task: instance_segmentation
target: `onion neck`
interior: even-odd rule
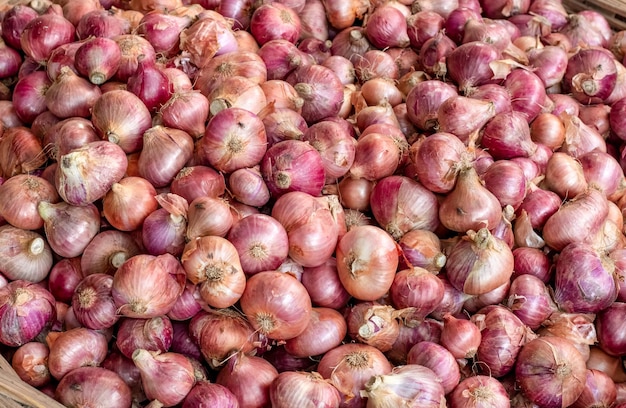
[[[19,307],[29,302],[33,297],[32,293],[29,291],[25,289],[21,288],[17,288],[12,295],[12,304]]]
[[[110,256],[110,264],[116,269],[120,267],[128,258],[126,253],[123,251],[117,251]]]

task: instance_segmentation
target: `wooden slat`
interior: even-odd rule
[[[607,20],[614,30],[626,30],[626,0],[563,0],[563,4],[569,12],[578,12],[584,10],[593,10],[599,12],[605,16]]]

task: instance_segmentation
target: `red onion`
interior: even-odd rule
[[[500,52],[493,45],[486,43],[477,41],[462,44],[450,53],[447,58],[447,66],[448,72],[452,80],[456,82],[461,92],[466,94],[470,92],[471,88],[492,82],[493,72],[488,64],[500,58]]]
[[[306,193],[294,191],[283,194],[276,201],[272,209],[271,215],[282,224],[287,232],[289,244],[289,256],[300,265],[306,267],[314,267],[322,264],[332,256],[340,233],[339,226],[336,221],[334,209],[330,205],[328,199],[314,197]]]
[[[348,293],[342,285],[338,275],[335,258],[330,258],[324,264],[314,267],[305,267],[303,273],[301,280],[311,298],[313,305],[323,307],[338,309],[346,305],[350,297]]]
[[[179,129],[165,127],[160,125],[147,129],[143,134],[143,146],[137,163],[139,174],[150,182],[156,187],[163,187],[171,183],[176,176],[185,165],[193,156],[194,145],[192,137],[187,133]],[[167,162],[157,159],[159,158],[167,158]]]
[[[529,342],[523,346],[518,357],[518,362],[515,369],[516,378],[520,385],[523,393],[529,400],[541,406],[554,407],[569,406],[575,402],[581,394],[585,386],[586,371],[585,362],[581,355],[568,340],[557,337],[540,337]]]
[[[127,153],[139,151],[143,145],[143,133],[152,126],[152,120],[149,111],[139,98],[129,91],[123,90],[115,90],[102,94],[94,104],[92,112],[92,121],[95,128],[101,136],[111,142],[118,144]]]
[[[446,395],[449,393],[458,385],[460,378],[460,373],[459,366],[456,360],[449,351],[438,343],[427,341],[421,341],[413,346],[409,351],[407,357],[407,364],[420,365],[428,368],[432,370],[440,381]]]
[[[53,251],[59,255],[68,258],[79,256],[95,235],[99,232],[100,226],[100,214],[96,206],[90,203],[82,206],[75,206],[64,202],[56,203],[49,203],[45,201],[40,201],[38,205],[38,211],[44,222],[44,230],[48,243]]]
[[[9,224],[0,226],[0,255],[0,270],[6,278],[13,280],[23,280],[36,283],[42,281],[48,275],[53,263],[53,254],[49,245],[42,235],[36,232],[17,228]]]
[[[66,406],[89,404],[95,404],[104,408],[110,408],[127,406],[131,406],[131,391],[129,387],[118,374],[113,371],[99,367],[81,367],[73,370],[63,377],[57,386],[55,396],[58,401]]]
[[[127,260],[133,256],[139,254],[141,251],[139,246],[132,236],[124,232],[115,229],[102,231],[96,235],[86,247],[80,259],[80,268],[85,276],[90,274],[99,273],[104,273],[114,275],[116,270]]]
[[[76,35],[79,39],[84,40],[90,37],[101,38],[109,38],[113,39],[118,36],[129,34],[131,29],[131,22],[120,15],[109,11],[110,10],[93,10],[86,13],[80,17],[79,21],[75,24],[76,28]]]
[[[439,131],[454,134],[462,141],[467,144],[471,134],[479,130],[496,115],[494,102],[480,100],[458,95],[449,98],[442,102],[438,109],[437,114],[439,125]]]
[[[517,317],[508,308],[498,305],[492,305],[479,311],[470,319],[481,329],[481,342],[477,351],[477,359],[482,362],[481,371],[494,377],[502,377],[513,369],[518,358],[518,354],[523,345],[535,338],[535,334]]]
[[[230,174],[228,180],[229,186],[229,191],[233,198],[242,203],[256,207],[261,207],[268,203],[271,197],[269,189],[262,177],[259,166],[237,169]]]
[[[212,235],[223,237],[227,234],[233,224],[233,218],[230,207],[227,202],[221,199],[209,197],[198,197],[189,204],[189,209],[186,214],[187,221],[186,236],[186,240],[192,240],[199,236]]]
[[[452,249],[448,256],[446,268],[448,278],[453,286],[467,294],[476,295],[484,294],[499,287],[509,280],[513,270],[513,256],[510,248],[500,239],[492,235],[485,227],[476,232],[469,230],[463,238]]]
[[[195,382],[195,378],[193,366],[189,359],[181,354],[170,352],[159,354],[142,349],[138,349],[132,354],[132,359],[135,364],[140,370],[143,389],[149,399],[159,401],[165,406],[172,406],[176,405],[182,401],[192,388]],[[167,387],[162,387],[166,382],[171,384]]]
[[[373,132],[361,136],[357,141],[354,161],[348,173],[352,178],[364,178],[371,181],[375,181],[394,174],[400,164],[403,154],[406,150],[402,143],[397,139],[387,133]]]
[[[623,330],[624,314],[626,310],[626,303],[620,302],[615,302],[597,314],[596,321],[597,339],[601,349],[610,355],[617,356],[622,355],[626,347],[626,341]]]
[[[410,42],[407,32],[407,24],[406,19],[402,13],[394,6],[384,5],[375,9],[368,17],[367,25],[365,27],[365,32],[370,43],[380,49],[391,47],[407,47]]]
[[[438,110],[441,104],[449,98],[458,95],[455,88],[439,80],[427,80],[418,83],[410,90],[406,97],[407,109],[409,120],[419,128],[425,130],[433,129],[437,126]]]
[[[445,400],[445,393],[440,381],[431,369],[417,364],[408,364],[403,366],[394,368],[391,373],[387,374],[373,376],[365,385],[365,392],[362,393],[368,398],[368,405],[379,406],[389,403],[395,406],[405,405],[410,406],[430,407],[434,408],[446,405]]]
[[[262,45],[258,52],[258,54],[267,68],[267,80],[283,80],[297,68],[313,64],[313,58],[307,54],[298,49],[296,45],[284,39],[275,39],[269,41]]]
[[[225,191],[225,183],[224,176],[211,167],[200,165],[188,166],[181,169],[170,184],[170,191],[184,198],[190,203],[197,198],[203,196],[216,198],[223,195]]]
[[[580,162],[573,156],[564,152],[555,152],[547,162],[545,172],[545,180],[542,186],[564,198],[572,197],[583,193],[589,186],[585,178]],[[551,205],[546,208],[552,208],[555,206]]]
[[[556,263],[555,286],[555,300],[563,311],[581,313],[596,313],[611,305],[617,298],[618,285],[614,276],[614,266],[610,258],[601,255],[588,245],[583,243],[572,243],[562,249]]]
[[[336,388],[324,380],[319,373],[315,372],[308,373],[292,371],[288,371],[279,374],[270,387],[270,399],[273,407],[280,408],[285,408],[305,404],[312,400],[330,406],[339,406],[341,399],[339,392]]]
[[[112,327],[119,320],[111,292],[113,277],[109,275],[101,274],[92,274],[87,276],[78,284],[72,297],[72,307],[77,320],[85,327],[95,330],[102,330]]]
[[[438,210],[438,204],[434,194],[420,184],[406,177],[398,176],[389,176],[378,181],[374,187],[370,196],[370,206],[376,221],[390,233],[394,239],[400,239],[404,233],[414,229],[422,229],[433,231],[437,228],[438,224],[437,214]]]
[[[557,250],[561,250],[566,247],[569,243],[576,242],[582,242],[591,234],[597,230],[608,213],[608,207],[602,193],[598,189],[591,188],[563,204],[561,209],[548,218],[543,228],[543,238],[549,246]]]
[[[501,159],[510,159],[516,157],[532,157],[536,150],[536,146],[531,139],[530,129],[525,115],[516,111],[498,114],[484,127],[480,143],[496,160]]]
[[[474,375],[466,378],[459,383],[449,395],[448,399],[450,402],[450,408],[479,407],[511,407],[509,397],[505,389],[501,382],[494,378],[486,375]]]
[[[120,62],[120,65],[115,75],[115,78],[120,81],[126,83],[131,76],[136,72],[139,64],[139,58],[141,55],[144,60],[153,61],[156,59],[156,52],[150,42],[143,37],[137,34],[121,34],[111,38],[117,42],[122,53],[122,58]]]
[[[582,49],[569,58],[564,77],[565,83],[576,99],[585,104],[596,103],[600,103],[610,95],[616,83],[617,73],[613,56],[608,50],[588,49]]]
[[[49,332],[46,336],[46,342],[50,350],[48,362],[51,375],[55,378],[59,380],[72,371],[80,367],[100,365],[106,356],[107,352],[107,340],[104,334],[100,332],[82,327],[80,327],[60,332]]]
[[[191,338],[198,346],[206,362],[213,368],[217,368],[228,362],[227,358],[233,350],[239,350],[244,353],[250,353],[255,347],[254,343],[255,339],[254,330],[244,316],[230,309],[222,309],[220,310],[212,310],[202,311],[196,314],[189,322],[189,334]]]
[[[224,386],[233,393],[242,407],[249,406],[266,406],[270,404],[270,387],[279,374],[277,370],[269,362],[258,356],[249,356],[240,351],[232,354],[229,359],[225,367],[220,370],[215,381],[218,384]]]
[[[22,381],[34,387],[41,387],[51,382],[51,376],[48,367],[49,348],[45,344],[33,341],[25,344],[16,349],[11,360],[11,366]]]
[[[17,279],[10,282],[0,289],[0,325],[0,343],[12,347],[18,347],[33,340],[44,330],[52,325],[56,314],[55,301],[51,293],[40,286],[24,280]]]
[[[68,67],[62,67],[58,75],[48,88],[45,94],[45,102],[48,109],[56,116],[62,119],[76,116],[88,118],[93,107],[101,95],[100,89],[86,79],[77,75]]]
[[[232,30],[232,24],[223,16],[212,10],[207,10],[202,13],[202,17],[198,19],[190,26],[182,31],[180,35],[180,48],[183,54],[189,58],[191,63],[200,69],[204,68],[213,57],[223,55],[237,50],[237,42]]]
[[[139,254],[130,258],[119,267],[114,276],[112,294],[119,314],[129,317],[140,318],[149,318],[166,314],[172,307],[184,289],[185,274],[179,261],[170,254],[156,256],[145,254]],[[150,274],[151,278],[146,278],[146,274]]]
[[[128,358],[132,358],[133,353],[139,349],[145,349],[149,351],[161,352],[165,352],[169,350],[172,344],[173,328],[170,319],[164,316],[160,316],[148,319],[143,319],[123,318],[118,326],[116,338],[116,347],[122,354]]]
[[[483,227],[492,228],[496,226],[500,221],[502,214],[501,206],[498,200],[490,191],[485,188],[473,167],[469,167],[460,171],[457,177],[456,183],[452,191],[445,196],[439,207],[439,219],[442,225],[451,230],[459,232],[464,232],[471,229],[477,230]]]
[[[240,301],[242,310],[248,317],[253,327],[269,338],[286,340],[297,336],[305,330],[309,322],[311,313],[311,301],[303,285],[291,275],[273,271],[264,271],[253,275],[248,280],[243,294]],[[267,298],[265,293],[275,293],[275,296]],[[285,308],[284,304],[290,304],[290,308]],[[295,303],[299,307],[292,307]]]
[[[145,14],[139,23],[138,28],[138,33],[143,35],[153,46],[157,53],[161,53],[167,57],[172,57],[179,53],[180,35],[183,30],[192,24],[190,16],[180,16],[164,12],[160,10],[155,10]]]
[[[220,85],[225,78],[235,76],[242,76],[252,80],[256,83],[261,83],[270,78],[268,74],[269,69],[264,62],[263,58],[258,53],[247,51],[237,51],[224,55],[218,55],[211,59],[207,64],[202,67],[195,78],[195,83],[194,88],[200,90],[205,96],[210,94],[216,86]]]
[[[387,293],[393,282],[398,262],[395,244],[392,237],[379,227],[371,226],[359,226],[353,228],[341,238],[337,245],[336,251],[337,265],[340,280],[348,293],[359,300],[371,301],[375,300]]]
[[[320,195],[325,175],[321,154],[307,142],[296,140],[284,140],[273,145],[266,151],[261,162],[261,173],[272,195],[277,198],[286,193],[298,191],[307,193],[316,196]]]
[[[261,46],[269,41],[277,39],[283,39],[288,41],[294,43],[299,39],[301,31],[301,21],[296,11],[289,7],[278,2],[266,3],[255,9],[250,20],[250,31],[256,40]]]
[[[333,309],[321,307],[313,307],[311,313],[311,318],[307,327],[302,333],[295,337],[286,341],[284,347],[286,352],[295,357],[307,357],[321,355],[341,344],[348,331],[348,326],[346,320],[341,313]]]
[[[389,374],[392,370],[391,364],[379,350],[371,346],[357,343],[347,343],[332,349],[323,356],[318,365],[318,372],[339,390],[342,396],[342,406],[349,407],[360,407],[366,402],[359,392],[364,389],[365,385],[372,376]]]
[[[37,208],[39,202],[43,201],[51,203],[55,203],[59,201],[59,197],[52,184],[45,179],[34,175],[18,174],[14,176],[6,179],[0,186],[0,216],[15,227],[27,230],[36,230],[41,228],[44,224],[43,220],[39,214]]]
[[[53,49],[61,45],[73,41],[75,32],[75,29],[71,22],[63,17],[61,6],[57,5],[53,5],[47,9],[45,13],[31,20],[25,25],[20,38],[20,47],[27,56],[40,63],[45,63]]]
[[[309,65],[295,70],[286,80],[293,85],[298,94],[305,102],[302,111],[302,115],[305,120],[310,123],[315,122],[327,117],[336,115],[339,111],[343,98],[343,87],[339,78],[332,70],[320,65]]]
[[[503,86],[510,92],[512,109],[522,113],[530,124],[545,108],[547,97],[543,82],[539,77],[531,71],[523,69],[513,69],[506,77],[504,81]]]
[[[455,359],[473,359],[481,342],[481,330],[471,321],[464,318],[458,318],[446,313],[443,317],[443,325],[440,340],[440,344],[448,350]]]
[[[543,322],[556,310],[556,306],[553,302],[550,294],[546,285],[539,277],[528,274],[523,274],[517,276],[512,282],[509,291],[509,295],[506,304],[517,317],[525,324],[534,330],[538,329]]]
[[[422,45],[429,39],[435,36],[443,28],[447,21],[439,14],[430,10],[423,10],[415,13],[406,18],[406,30],[411,46],[418,50],[421,49]]]
[[[48,286],[49,290],[57,301],[68,303],[71,303],[72,297],[77,286],[83,279],[83,273],[81,267],[81,260],[80,256],[75,258],[66,258],[56,262],[50,270],[48,277]]]
[[[243,271],[248,274],[253,274],[262,271],[276,269],[286,258],[288,254],[288,244],[287,233],[282,225],[275,219],[263,214],[249,216],[235,223],[228,233],[228,240],[233,243],[239,254]]]
[[[38,12],[33,8],[23,4],[16,4],[4,13],[2,20],[2,28],[1,32],[3,40],[10,46],[15,49],[21,49],[20,39],[22,32],[29,22],[39,16]]]
[[[181,257],[181,261],[189,281],[199,286],[199,293],[201,297],[208,305],[218,308],[223,308],[232,306],[240,299],[246,285],[246,278],[242,269],[237,251],[233,244],[221,236],[207,235],[193,239],[186,244]]]
[[[202,159],[219,171],[230,172],[241,168],[250,167],[260,163],[266,151],[266,136],[261,119],[254,113],[244,109],[233,107],[222,110],[211,119],[198,146],[198,153]]]
[[[15,85],[13,90],[13,94],[12,98],[15,111],[20,120],[25,123],[32,123],[37,116],[48,109],[46,105],[45,94],[52,83],[45,71],[36,71],[19,79]]]
[[[239,406],[238,401],[233,393],[227,388],[225,386],[207,381],[200,381],[195,384],[183,401],[182,408],[205,408],[214,407],[235,408]]]

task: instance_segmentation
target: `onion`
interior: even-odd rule
[[[396,273],[389,294],[390,298],[397,309],[412,308],[411,313],[413,319],[421,320],[434,311],[443,299],[444,293],[444,285],[442,280],[434,274],[420,267],[414,267],[410,269],[404,269]]]
[[[208,305],[218,308],[225,308],[234,305],[241,297],[246,286],[245,276],[240,263],[238,254],[234,245],[224,238],[213,235],[207,235],[198,237],[190,241],[185,246],[181,258],[181,262],[189,281],[199,286],[199,294]]]
[[[160,316],[148,319],[123,318],[118,326],[116,339],[115,343],[117,348],[122,354],[128,358],[132,358],[133,353],[139,349],[158,352],[165,352],[169,350],[172,343],[173,329],[172,324],[169,318],[163,316]]]
[[[495,378],[484,375],[474,375],[462,380],[449,395],[450,408],[475,407],[506,407],[510,406],[509,397],[503,385]]]
[[[75,29],[71,22],[64,18],[61,6],[55,5],[48,8],[45,13],[29,21],[24,27],[20,39],[20,47],[26,55],[39,63],[45,63],[53,49],[61,45],[73,41],[75,32]]]
[[[328,406],[339,406],[341,399],[339,392],[336,388],[324,380],[319,373],[315,372],[308,373],[292,371],[288,371],[279,374],[273,382],[270,388],[270,399],[273,407],[280,408],[285,408],[305,404],[313,400]]]
[[[139,174],[150,182],[156,187],[163,187],[171,183],[178,173],[184,168],[186,164],[192,157],[194,148],[193,139],[188,133],[179,129],[165,127],[160,125],[156,125],[146,130],[143,134],[143,146],[137,163]],[[167,165],[156,158],[160,158],[168,157]]]
[[[311,314],[311,301],[303,285],[291,275],[275,271],[264,271],[253,275],[248,280],[240,302],[243,311],[254,328],[271,339],[277,339],[286,340],[296,337],[304,331],[309,323]],[[267,293],[273,293],[273,297],[266,297]]]
[[[249,353],[253,351],[255,346],[254,343],[255,337],[253,328],[245,317],[231,309],[223,309],[219,310],[208,310],[199,312],[189,321],[189,334],[192,340],[197,344],[202,355],[211,368],[217,368],[228,362],[227,358],[233,350],[239,350],[244,353]]]
[[[226,366],[220,370],[215,380],[216,384],[224,386],[233,393],[242,407],[249,406],[266,406],[271,403],[270,396],[270,389],[272,384],[279,375],[278,371],[269,362],[258,356],[249,356],[240,351],[234,353],[230,356]]]
[[[460,378],[460,372],[458,362],[447,349],[439,344],[429,341],[422,341],[412,346],[407,355],[407,364],[420,365],[428,368],[432,370],[441,383],[445,394],[449,393],[458,385]]]
[[[69,406],[80,404],[96,404],[104,408],[110,408],[127,406],[131,406],[131,390],[121,377],[113,371],[100,367],[81,367],[71,371],[61,379],[56,389],[55,397],[62,404]]]
[[[107,355],[107,340],[104,334],[97,331],[81,327],[60,332],[49,332],[46,336],[46,342],[50,350],[48,362],[51,375],[57,379],[61,379],[76,368],[88,366],[99,366]]]
[[[355,227],[345,234],[338,243],[336,249],[337,267],[340,279],[347,292],[357,299],[368,301],[373,301],[386,294],[393,282],[398,263],[398,259],[396,245],[391,236],[379,227],[365,225]]]
[[[426,367],[415,364],[408,364],[403,366],[394,368],[391,373],[382,375],[374,375],[365,385],[365,392],[363,393],[368,399],[367,405],[373,407],[383,407],[390,403],[395,406],[400,406],[404,404],[411,406],[431,407],[433,408],[445,405],[444,390],[440,381],[432,370]]]
[[[144,391],[149,399],[160,401],[165,406],[174,406],[182,401],[192,388],[195,382],[194,368],[189,359],[181,354],[170,352],[160,354],[141,349],[137,349],[132,356],[132,360],[139,369],[141,376],[141,380]],[[172,384],[166,388],[162,386],[166,381]]]
[[[16,279],[0,289],[0,324],[0,343],[12,347],[18,347],[31,341],[44,330],[52,326],[56,314],[55,301],[50,292],[38,285],[24,280]]]
[[[255,166],[260,162],[266,152],[266,134],[261,119],[254,113],[242,108],[232,107],[220,111],[211,119],[198,146],[198,156],[218,171],[229,172],[242,168]]]
[[[42,235],[36,232],[17,228],[9,224],[0,226],[0,253],[3,255],[0,258],[0,272],[7,278],[13,280],[23,280],[35,283],[40,282],[45,279],[49,273],[53,263],[53,254],[49,245]]]
[[[119,267],[114,276],[112,294],[119,314],[130,317],[139,318],[149,318],[159,316],[168,313],[184,289],[185,274],[179,261],[170,254],[156,256],[145,254],[139,254],[130,258]],[[145,278],[148,273],[152,278]]]
[[[141,252],[139,245],[130,234],[116,230],[104,230],[97,234],[91,241],[84,250],[80,260],[80,267],[82,274],[87,275],[98,273],[102,273],[114,275],[116,270],[127,260],[133,256]]]
[[[311,311],[311,317],[306,329],[302,333],[295,337],[286,341],[284,347],[286,352],[295,357],[307,357],[321,355],[334,348],[340,345],[348,332],[348,326],[346,320],[339,312],[333,309],[321,307],[313,307]]]
[[[626,303],[620,302],[615,302],[597,314],[597,321],[595,322],[597,333],[597,338],[599,346],[602,350],[610,355],[616,356],[621,355],[626,348],[626,340],[623,335],[622,326],[624,321],[623,317],[626,310]]]
[[[515,369],[516,378],[520,385],[523,393],[529,400],[541,406],[559,407],[572,405],[582,393],[585,386],[586,376],[586,369],[584,360],[581,355],[568,340],[557,337],[540,337],[529,342],[523,346],[518,357],[518,362]]]
[[[529,274],[522,274],[514,278],[509,289],[509,295],[506,304],[517,317],[525,324],[534,330],[538,329],[543,322],[556,310],[556,306],[553,302],[547,287],[543,281],[537,276]]]
[[[338,389],[342,397],[342,406],[351,407],[363,406],[365,400],[361,393],[369,379],[376,375],[390,374],[393,368],[382,352],[372,346],[356,343],[347,343],[332,349],[323,356],[318,365],[318,372],[333,385]]]
[[[49,383],[51,378],[47,363],[49,352],[47,345],[39,342],[28,342],[16,349],[11,361],[11,365],[21,380],[34,387],[40,387]]]
[[[321,265],[314,267],[305,267],[301,278],[301,282],[305,287],[310,296],[314,306],[325,307],[339,309],[345,305],[351,297],[342,285],[338,275],[335,258],[330,258]]]
[[[229,205],[223,200],[210,197],[198,197],[189,204],[189,208],[186,214],[187,221],[186,238],[189,242],[199,236],[212,235],[223,237],[228,233],[233,224],[233,217]]]
[[[230,407],[234,407],[238,406],[238,402],[234,394],[227,388],[219,384],[211,383],[208,381],[198,381],[189,392],[183,401],[182,408],[192,408],[196,407],[203,408],[207,408],[215,406]]]
[[[294,44],[299,38],[301,33],[301,21],[299,16],[295,10],[279,2],[274,3],[266,3],[255,9],[250,20],[250,31],[256,40],[261,46],[269,41],[277,39],[284,39]]]

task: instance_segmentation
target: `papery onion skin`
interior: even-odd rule
[[[240,302],[242,310],[254,327],[269,338],[285,340],[295,337],[303,332],[309,323],[312,305],[305,288],[298,280],[289,274],[273,271],[264,271],[253,275],[248,280]]]
[[[341,401],[341,397],[338,390],[335,387],[324,380],[319,373],[315,372],[308,373],[293,371],[287,371],[279,374],[270,387],[270,399],[274,408],[286,408],[305,405],[313,401],[326,407],[338,407]]]
[[[409,351],[407,355],[407,364],[415,364],[424,366],[431,369],[440,380],[446,394],[450,393],[459,383],[461,375],[457,361],[447,349],[439,344],[429,341],[421,341],[414,345]]]
[[[17,228],[9,224],[0,226],[0,264],[0,271],[7,278],[13,280],[22,280],[35,283],[43,281],[48,275],[53,264],[53,254],[49,245],[42,235],[36,232]]]
[[[346,343],[331,350],[323,356],[318,365],[318,372],[339,390],[342,395],[342,402],[340,406],[348,408],[363,407],[365,402],[360,393],[368,380],[374,375],[382,375],[391,373],[392,369],[391,363],[387,360],[383,353],[371,346],[358,343]]]
[[[421,229],[433,231],[438,227],[438,203],[435,195],[418,182],[403,176],[389,176],[378,181],[372,190],[370,197],[370,207],[376,220],[394,239],[398,240],[407,232],[414,229]]]
[[[453,286],[467,294],[474,295],[481,295],[495,289],[508,282],[513,272],[514,259],[511,249],[500,239],[492,235],[487,229],[483,228],[476,232],[470,230],[452,250],[449,255],[446,264],[447,276]]]
[[[462,380],[449,395],[450,408],[479,407],[501,407],[503,408],[510,407],[509,397],[503,385],[495,378],[484,375],[474,375]]]
[[[617,299],[619,284],[615,275],[615,265],[611,259],[602,255],[585,243],[570,243],[560,253],[556,263],[554,298],[561,310],[566,312],[587,313],[596,313],[611,305]]]
[[[341,238],[337,245],[336,252],[337,266],[340,280],[347,292],[357,299],[368,301],[373,301],[384,295],[392,285],[398,264],[398,258],[396,245],[392,237],[379,227],[366,225],[353,228]]]
[[[46,337],[46,341],[50,349],[49,362],[49,369],[52,376],[59,380],[76,368],[87,366],[97,366],[105,359],[107,352],[107,340],[104,334],[100,332],[82,327],[80,327],[60,332],[49,332]]]
[[[113,184],[121,179],[124,175],[128,165],[128,161],[124,152],[118,145],[107,141],[98,141],[88,143],[82,147],[73,150],[59,158],[59,165],[56,170],[55,177],[56,186],[60,196],[68,203],[74,205],[84,205],[95,201],[103,197]]]
[[[239,408],[239,403],[233,393],[225,387],[219,384],[208,382],[210,381],[199,381],[194,386],[182,402],[182,408],[206,408],[217,407],[217,406],[225,408]]]
[[[586,367],[583,357],[568,340],[557,337],[540,337],[524,345],[518,356],[518,362],[515,369],[516,377],[525,396],[540,406],[558,408],[571,405],[582,393],[586,379]]]
[[[17,347],[31,341],[44,329],[51,326],[56,316],[56,303],[50,292],[35,284],[24,280],[13,280],[0,289],[0,324],[2,328],[0,339],[0,343],[13,347]]]
[[[105,408],[127,407],[131,406],[131,390],[119,375],[113,371],[100,367],[82,367],[71,371],[65,376],[61,380],[56,389],[56,399],[61,403],[67,406],[84,406],[81,404],[96,404],[100,407]]]

